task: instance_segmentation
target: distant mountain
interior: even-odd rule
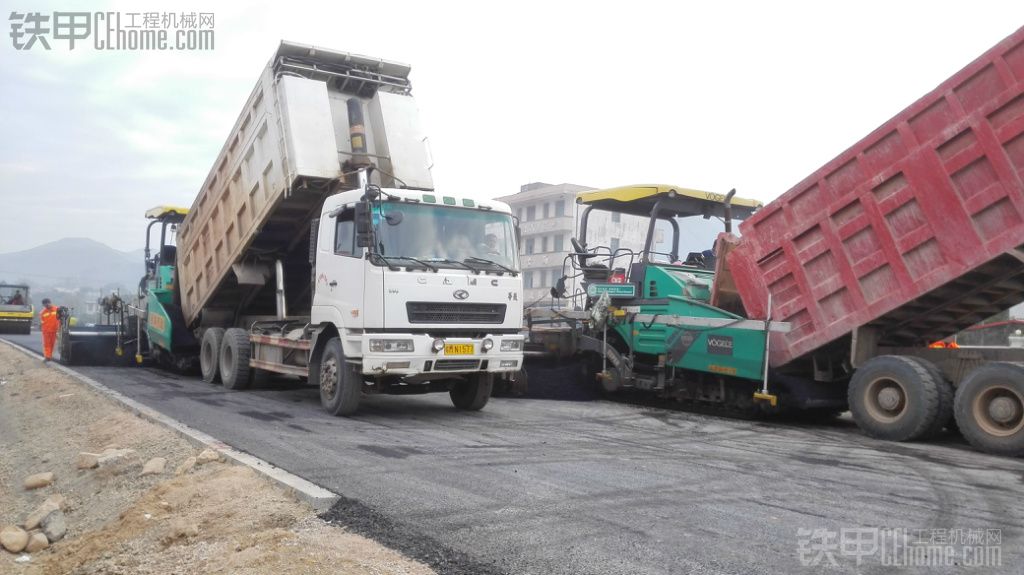
[[[10,282],[27,280],[34,287],[67,288],[120,286],[135,287],[144,273],[143,255],[141,250],[126,252],[116,250],[102,243],[86,238],[65,238],[19,252],[0,254],[0,280]]]

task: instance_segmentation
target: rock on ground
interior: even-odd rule
[[[49,541],[44,533],[38,532],[30,535],[29,540],[24,550],[29,553],[34,553],[49,547]]]
[[[166,458],[160,457],[155,457],[146,462],[141,472],[141,476],[163,474],[166,466]]]
[[[75,462],[76,468],[81,470],[88,469],[93,469],[99,466],[98,458],[98,454],[82,452],[77,455]]]
[[[134,449],[121,449],[107,448],[97,456],[97,462],[100,467],[116,463],[134,453]]]
[[[175,472],[175,474],[180,476],[189,472],[196,466],[197,461],[196,457],[192,456],[187,458],[181,465],[179,465]]]
[[[19,527],[15,526],[6,526],[0,530],[0,546],[13,553],[21,552],[26,546],[29,540],[29,536],[27,532]]]
[[[67,504],[66,499],[62,494],[58,493],[54,493],[47,498],[43,503],[51,503],[57,506],[59,509],[64,510]]]
[[[36,529],[49,514],[60,509],[59,505],[48,499],[28,515],[24,522],[24,528],[28,530]]]
[[[63,538],[67,531],[64,513],[58,509],[47,515],[42,521],[41,526],[43,532],[49,541],[53,542],[58,541]]]
[[[198,455],[196,459],[196,463],[200,465],[207,463],[220,461],[220,455],[212,449],[205,449]]]
[[[25,478],[23,484],[25,488],[30,490],[47,486],[53,483],[54,479],[54,474],[51,472],[44,472],[31,475]]]

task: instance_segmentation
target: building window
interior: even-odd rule
[[[516,218],[520,221],[524,220],[523,219],[523,210],[520,206],[520,208],[516,208]]]
[[[534,253],[534,246],[535,242],[534,238],[527,238],[526,241],[526,254],[529,255]]]
[[[543,218],[546,218],[545,219],[550,217],[550,203],[544,203],[543,206]]]
[[[533,221],[536,217],[536,206],[530,206],[526,208],[526,221]]]
[[[528,289],[534,287],[533,284],[534,271],[525,271],[523,275],[524,287]]]
[[[544,253],[548,252],[548,237],[544,235],[541,239],[541,248],[540,253]]]
[[[565,216],[565,200],[558,200],[555,204],[555,217]]]
[[[617,212],[612,212],[611,217],[611,221],[616,223],[621,221],[621,213]]]
[[[560,234],[555,236],[554,237],[554,243],[553,252],[560,252],[564,251],[564,237]]]
[[[612,253],[616,252],[620,247],[620,239],[615,237],[610,238],[610,248]]]

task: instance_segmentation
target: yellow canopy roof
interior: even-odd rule
[[[159,219],[172,214],[178,215],[183,217],[188,214],[188,209],[174,206],[168,206],[158,206],[150,209],[145,212],[145,217],[148,219]]]
[[[726,195],[663,184],[639,184],[585,192],[577,194],[577,202],[604,210],[615,211],[637,215],[649,215],[655,204],[662,200],[662,210],[675,212],[679,216],[702,215],[706,217],[722,215]],[[741,219],[747,217],[764,205],[759,201],[734,196],[730,201],[734,218]]]

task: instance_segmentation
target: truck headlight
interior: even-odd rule
[[[482,351],[486,352],[492,349],[494,345],[493,340],[489,338],[485,338],[481,344]]]
[[[437,353],[441,352],[444,348],[444,340],[440,338],[433,340],[432,345],[432,350]]]
[[[500,349],[501,352],[521,351],[523,347],[523,340],[519,339],[506,339],[501,342]]]
[[[414,352],[413,340],[409,339],[369,339],[369,352]]]

